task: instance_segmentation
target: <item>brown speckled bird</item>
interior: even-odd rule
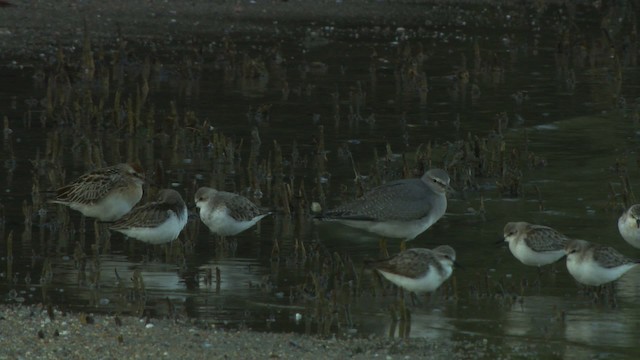
[[[95,170],[81,176],[73,182],[58,189],[56,198],[48,202],[66,205],[88,217],[96,218],[102,221],[115,221],[130,211],[141,199],[143,192],[142,185],[144,181],[143,172],[140,166],[136,164],[121,163],[116,165]]]
[[[513,255],[525,265],[534,266],[542,266],[553,263],[565,256],[565,246],[570,239],[566,236],[552,228],[545,226],[532,224],[525,222],[508,222],[504,228],[504,242],[507,242],[510,250]]]
[[[456,262],[456,252],[451,246],[443,245],[433,249],[419,248],[413,248],[403,251],[389,259],[370,262],[368,265],[377,271],[388,280],[404,289],[418,293],[434,291],[446,280],[452,275],[454,265],[459,266]]]

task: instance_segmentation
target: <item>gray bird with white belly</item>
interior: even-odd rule
[[[348,226],[364,230],[384,237],[411,240],[423,232],[436,222],[445,214],[447,207],[446,190],[451,190],[449,174],[441,169],[430,169],[421,178],[405,179],[393,181],[374,188],[356,200],[340,206],[319,216],[320,220],[335,221]]]

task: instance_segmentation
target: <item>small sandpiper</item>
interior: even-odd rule
[[[370,262],[368,264],[385,278],[403,289],[417,293],[430,292],[435,290],[446,280],[452,275],[454,265],[459,266],[456,262],[456,254],[454,249],[446,244],[433,249],[419,248],[413,248],[403,251],[388,259]]]
[[[526,265],[539,267],[553,263],[565,256],[565,248],[567,243],[570,239],[554,229],[546,226],[532,224],[525,222],[508,222],[504,228],[504,242],[507,242],[511,253],[520,261]]]
[[[443,216],[447,208],[446,190],[451,189],[449,176],[443,169],[430,169],[420,178],[396,180],[374,188],[356,200],[340,206],[321,215],[319,219],[324,220],[335,221],[348,226],[364,230],[384,237],[411,240],[426,230]]]
[[[58,189],[56,198],[48,202],[62,204],[80,212],[85,216],[96,218],[101,221],[115,221],[130,211],[141,199],[143,192],[142,185],[144,181],[143,171],[139,165],[122,163],[112,166],[98,169],[83,175],[71,183]]]
[[[624,240],[634,247],[640,249],[640,204],[635,204],[630,207],[619,217],[618,222],[618,229]]]
[[[244,231],[253,226],[259,221],[271,213],[262,210],[247,198],[238,194],[222,191],[207,187],[200,187],[195,194],[195,200],[196,206],[199,210],[200,219],[209,228],[212,233],[222,236],[234,236]]]
[[[176,239],[187,223],[188,217],[187,207],[182,197],[177,191],[170,189],[164,189],[158,192],[157,200],[138,206],[117,221],[110,225],[110,229],[124,234],[129,237],[134,238],[143,242],[155,245],[167,243]]]
[[[616,280],[640,263],[640,260],[631,259],[623,255],[611,247],[592,243],[582,240],[572,240],[566,245],[567,261],[567,268],[570,274],[579,282],[586,285],[595,286],[599,286]]]

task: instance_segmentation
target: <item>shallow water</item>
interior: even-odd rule
[[[43,106],[32,103],[46,97],[46,88],[32,78],[41,65],[25,61],[26,67],[0,66],[0,111],[9,118],[11,147],[4,146],[0,201],[4,215],[0,293],[4,302],[44,302],[72,310],[157,316],[198,317],[218,327],[347,335],[388,334],[391,323],[389,308],[396,300],[395,290],[385,285],[383,289],[362,266],[364,259],[380,256],[377,238],[338,225],[313,222],[307,211],[287,216],[277,198],[276,173],[266,173],[262,167],[273,166],[277,141],[284,157],[282,179],[296,192],[304,182],[305,210],[313,200],[331,207],[356,195],[353,166],[345,150],[351,153],[357,172],[373,179],[364,186],[374,186],[377,177],[388,179],[402,177],[402,154],[412,167],[419,144],[433,144],[432,166],[454,166],[445,150],[471,135],[496,140],[501,132],[507,147],[523,156],[516,162],[522,175],[517,194],[501,193],[494,175],[476,176],[469,187],[462,173],[455,173],[447,215],[407,246],[428,248],[450,243],[463,266],[437,293],[411,308],[411,336],[439,339],[487,338],[487,347],[527,343],[566,358],[638,355],[636,335],[640,321],[640,270],[634,269],[616,283],[616,304],[598,302],[581,291],[560,262],[538,276],[537,269],[523,266],[504,248],[494,246],[506,222],[520,220],[552,226],[569,236],[612,245],[628,256],[640,255],[618,235],[616,221],[624,204],[619,174],[628,174],[633,189],[637,175],[639,68],[630,62],[622,67],[619,84],[607,56],[593,55],[594,65],[571,63],[575,84],[558,68],[557,35],[551,26],[562,11],[551,5],[539,19],[544,26],[525,29],[507,24],[470,27],[407,21],[404,32],[375,28],[377,24],[319,19],[313,24],[279,21],[278,32],[256,20],[265,33],[232,34],[233,50],[259,60],[244,65],[257,64],[262,56],[270,74],[240,77],[223,70],[231,61],[220,38],[199,39],[200,53],[169,42],[154,55],[163,63],[152,70],[149,99],[156,117],[153,137],[128,136],[111,129],[86,133],[108,164],[136,157],[153,174],[156,186],[177,188],[191,204],[195,188],[208,184],[247,195],[277,211],[254,228],[231,240],[231,248],[221,249],[216,239],[193,217],[179,241],[194,247],[173,246],[171,251],[131,241],[114,232],[99,254],[92,253],[93,221],[86,220],[84,236],[79,230],[80,216],[71,210],[72,230],[59,234],[55,206],[44,205],[42,224],[37,209],[27,210],[34,226],[24,227],[23,203],[32,204],[32,160],[45,155],[45,142],[58,132],[63,140],[65,178],[72,179],[86,171],[86,150],[70,124],[40,123]],[[417,90],[399,81],[394,73],[404,59],[398,56],[399,46],[411,43],[413,55],[421,42],[429,94],[423,103]],[[494,57],[495,71],[473,76],[464,98],[455,88],[464,53],[468,70],[473,68],[473,46],[477,39],[483,59]],[[587,48],[595,48],[601,14],[587,7],[579,8],[575,18]],[[353,263],[358,282],[336,270],[323,280],[342,290],[319,295],[308,286],[310,275],[327,276],[323,268]],[[215,157],[214,134],[223,134],[232,140],[239,154],[234,167]],[[134,53],[122,70],[127,74],[125,93],[131,94],[145,56]],[[254,180],[248,177],[252,129],[258,130],[261,142]],[[175,102],[180,117],[190,110],[198,120],[171,128],[169,101]],[[315,160],[320,124],[324,132],[326,171],[320,170]],[[82,235],[87,262],[82,270],[73,255]],[[303,263],[295,243],[303,242],[310,258]],[[137,270],[144,282],[144,291],[132,285]],[[53,189],[44,175],[40,175],[40,191]],[[324,178],[322,200],[316,187],[318,177]],[[509,123],[498,126],[499,113],[508,115]],[[514,345],[512,352],[526,354],[530,349]],[[399,243],[389,241],[389,253],[397,252]],[[10,232],[13,236],[12,255],[7,255]],[[189,65],[188,59],[202,62],[202,66]],[[532,153],[541,160],[524,160]],[[280,253],[273,254],[275,239]],[[359,106],[358,94],[366,94]],[[255,109],[268,109],[258,116]]]

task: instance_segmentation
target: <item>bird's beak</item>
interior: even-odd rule
[[[636,219],[637,228],[639,228],[640,230],[640,219]]]
[[[158,187],[156,186],[156,182],[152,177],[148,177],[144,175],[140,175],[139,177],[144,183],[145,184],[150,187]]]
[[[197,209],[195,207],[191,207],[189,208],[188,209],[188,218],[191,219],[197,219],[199,218],[199,214]]]
[[[504,238],[501,238],[501,239],[493,243],[497,245],[498,245],[498,247],[506,245],[506,240],[505,242]]]
[[[464,267],[458,262],[454,260],[453,263],[454,267],[462,269],[464,269]]]

